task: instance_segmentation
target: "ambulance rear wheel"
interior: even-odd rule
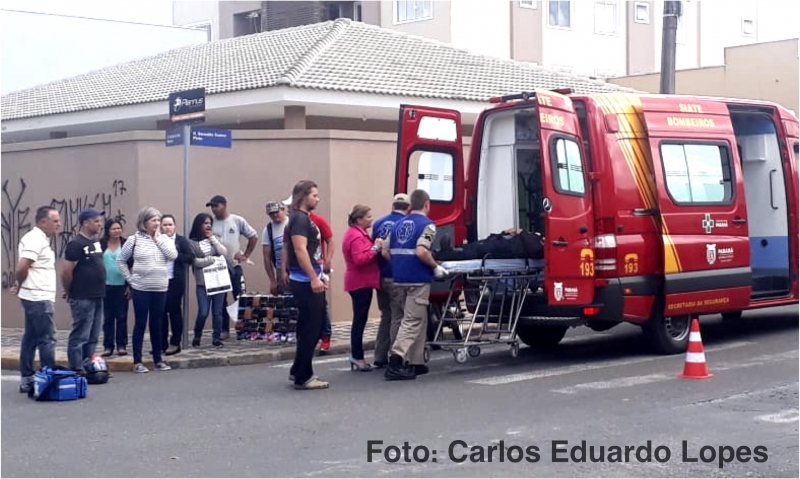
[[[681,353],[685,353],[688,346],[691,318],[689,315],[666,316],[657,314],[644,324],[643,329],[645,334],[653,349],[658,353],[668,355]]]
[[[533,349],[546,349],[555,347],[564,337],[568,328],[565,326],[546,326],[527,324],[519,324],[516,332],[518,339]]]

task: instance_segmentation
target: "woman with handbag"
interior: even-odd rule
[[[220,293],[209,295],[206,287],[203,269],[215,263],[219,257],[224,258],[227,253],[227,249],[212,232],[213,220],[211,215],[204,213],[200,213],[194,219],[191,231],[189,236],[190,244],[195,256],[192,266],[196,284],[196,294],[198,306],[198,311],[194,331],[193,347],[200,347],[202,334],[209,311],[212,315],[212,345],[216,348],[224,347],[221,339],[223,316],[223,311],[226,293]]]

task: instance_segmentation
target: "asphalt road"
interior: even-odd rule
[[[385,382],[380,372],[351,373],[344,356],[319,358],[316,373],[332,382],[331,390],[298,392],[289,387],[287,363],[138,374],[120,373],[106,385],[91,387],[88,399],[64,403],[35,403],[17,392],[16,375],[2,372],[2,477],[112,477],[492,477],[677,477],[798,477],[798,311],[796,307],[746,313],[737,327],[724,326],[718,317],[703,318],[702,333],[711,380],[679,380],[684,356],[654,356],[645,351],[638,328],[624,325],[599,334],[584,328],[572,330],[556,352],[541,355],[523,347],[518,358],[512,358],[506,347],[485,348],[480,357],[458,365],[446,351],[434,351],[430,373],[412,382]],[[380,451],[368,462],[368,441],[381,450],[392,445],[423,446],[430,452],[426,462],[422,448],[416,449],[419,460],[390,462]],[[650,444],[651,462],[638,462],[635,449],[615,463],[612,446],[636,448]],[[603,446],[604,462],[581,461],[578,449],[571,459],[569,450],[583,443],[594,448],[595,459]],[[728,459],[738,454],[732,461],[719,464],[720,455]],[[639,455],[646,461],[644,446]]]

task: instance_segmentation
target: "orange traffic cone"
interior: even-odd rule
[[[680,378],[695,379],[705,379],[713,377],[708,371],[701,337],[698,318],[692,319],[688,345],[683,373],[679,375]]]

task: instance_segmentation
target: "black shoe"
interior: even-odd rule
[[[429,368],[425,365],[415,365],[411,367],[413,367],[416,376],[427,374],[429,372]]]
[[[414,368],[404,364],[401,357],[393,354],[389,358],[389,362],[384,374],[385,380],[411,380],[416,379]]]
[[[200,338],[194,338],[192,341],[192,347],[199,347],[201,343]]]
[[[406,366],[399,368],[389,365],[385,371],[384,375],[385,379],[389,381],[398,380],[416,380],[416,375],[413,367]]]
[[[217,348],[221,348],[224,346],[222,341],[219,339],[214,339],[212,343],[213,347]]]
[[[386,361],[375,361],[372,366],[374,370],[375,369],[381,369],[387,366],[388,362]]]
[[[28,383],[24,384],[20,384],[19,387],[19,393],[26,394],[30,393],[31,392],[33,388],[33,384],[31,383]]]

